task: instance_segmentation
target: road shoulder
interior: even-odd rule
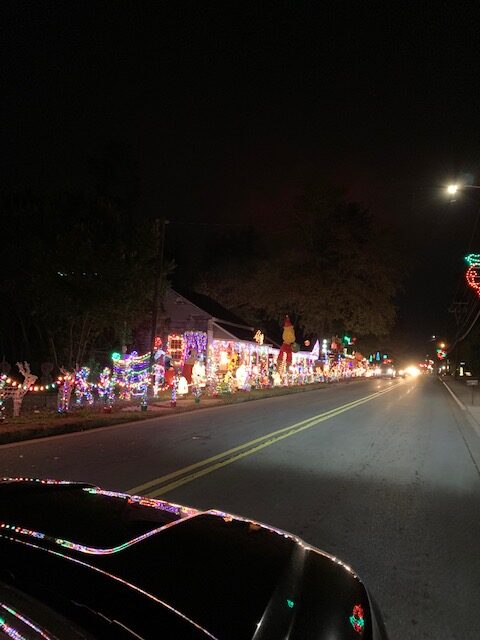
[[[455,412],[457,416],[457,425],[479,475],[480,475],[480,407],[468,406],[461,400],[450,384],[439,378],[455,405]]]

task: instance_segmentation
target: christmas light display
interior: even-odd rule
[[[177,394],[182,396],[188,394],[188,383],[185,377],[181,375],[178,379],[177,390]]]
[[[200,388],[204,388],[207,383],[206,368],[204,363],[199,360],[197,360],[194,365],[192,371],[192,384],[196,387]]]
[[[5,407],[4,403],[5,393],[4,391],[6,383],[7,377],[5,374],[0,377],[0,422],[3,422],[5,419]]]
[[[24,616],[6,604],[0,602],[0,609],[2,609],[19,620],[24,624],[34,630],[39,636],[45,640],[53,640],[53,638],[45,633],[45,632],[32,622]]]
[[[13,640],[27,640],[24,636],[8,624],[6,622],[4,618],[0,617],[0,632],[4,633]]]
[[[290,320],[288,315],[286,315],[284,321],[284,328],[282,336],[283,342],[277,360],[277,367],[281,368],[282,371],[285,371],[287,365],[291,364],[292,360],[292,345],[296,344],[295,341],[295,335],[294,328]]]
[[[69,410],[70,399],[75,383],[75,375],[62,368],[60,370],[62,374],[57,381],[58,386],[57,407],[57,411],[60,413],[67,413]]]
[[[183,360],[185,361],[188,357],[189,353],[192,351],[196,352],[199,357],[206,353],[207,345],[207,335],[205,332],[197,331],[188,331],[183,334]],[[169,336],[169,344],[174,342],[174,340],[178,340],[178,336]],[[172,355],[172,359],[175,360],[175,359]]]
[[[177,399],[177,394],[178,378],[176,375],[173,380],[173,382],[171,392],[171,398],[170,403],[171,407],[176,407]]]
[[[150,353],[139,356],[134,350],[131,354],[126,354],[123,359],[119,358],[113,359],[113,365],[114,377],[120,388],[119,398],[125,400],[130,400],[132,396],[144,396],[150,382],[149,367]]]
[[[349,619],[351,624],[353,628],[359,635],[363,635],[364,628],[365,624],[364,617],[364,612],[363,608],[360,604],[356,604],[353,608],[352,614]]]
[[[82,367],[75,372],[75,389],[76,405],[83,405],[84,401],[88,405],[92,405],[94,401],[92,391],[92,384],[88,380],[90,373],[90,367]]]
[[[4,402],[6,398],[11,397],[13,401],[13,416],[16,417],[20,416],[20,411],[24,396],[30,391],[38,390],[38,387],[34,387],[34,384],[38,377],[30,372],[30,366],[28,362],[17,362],[17,367],[24,378],[23,383],[18,383],[10,378],[3,374],[0,384],[0,421],[2,418],[2,412],[4,415]]]
[[[105,408],[112,407],[115,399],[115,386],[116,382],[114,378],[112,378],[111,371],[110,367],[105,367],[99,375],[99,380],[96,386],[99,397],[103,400]]]
[[[479,271],[480,263],[480,254],[470,254],[465,257],[466,262],[470,265],[466,273],[466,279],[469,286],[480,296],[480,275]]]
[[[168,345],[167,352],[173,363],[177,366],[183,363],[185,348],[184,339],[182,335],[176,334],[170,334],[168,337]]]
[[[202,392],[201,388],[198,386],[193,385],[192,388],[192,395],[193,393],[195,403],[200,403]]]
[[[92,495],[99,495],[118,498],[126,500],[130,503],[137,503],[143,506],[169,512],[177,515],[181,518],[192,516],[200,513],[198,510],[162,500],[140,496],[134,496],[124,493],[105,490],[95,487],[84,487],[83,491]]]
[[[154,380],[153,387],[153,394],[156,398],[160,389],[164,386],[165,382],[165,369],[163,365],[159,364],[153,364],[153,376]]]

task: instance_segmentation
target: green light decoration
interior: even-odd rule
[[[480,264],[480,254],[470,254],[465,257],[466,262],[470,265],[466,273],[466,279],[469,286],[480,296],[480,276],[479,272]]]
[[[353,628],[359,635],[363,635],[365,625],[364,616],[364,612],[363,608],[360,604],[356,604],[353,608],[352,615],[348,618]]]
[[[289,608],[293,608],[295,603],[294,602],[294,601],[290,599],[286,599],[288,600],[286,601]]]
[[[116,361],[121,359],[121,354],[117,352],[113,352],[111,358],[112,356],[112,360]]]

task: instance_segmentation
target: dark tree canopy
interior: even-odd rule
[[[31,359],[35,362],[49,359],[57,365],[71,366],[84,361],[99,351],[108,350],[128,341],[128,335],[143,313],[148,313],[152,278],[153,244],[150,221],[134,215],[136,202],[135,174],[129,166],[123,168],[120,153],[116,160],[108,156],[94,165],[96,173],[91,187],[82,193],[62,193],[54,195],[41,195],[22,190],[4,195],[1,203],[2,219],[6,221],[2,234],[3,271],[0,286],[1,305],[0,318],[0,350],[10,358]]]
[[[286,313],[293,315],[306,332],[321,335],[340,330],[351,331],[358,335],[384,336],[390,331],[395,318],[394,297],[398,290],[401,272],[400,265],[391,248],[386,247],[384,237],[372,217],[359,204],[346,202],[339,192],[331,189],[311,190],[298,199],[287,219],[279,217],[277,228],[273,227],[270,234],[265,237],[252,237],[252,230],[245,232],[242,237],[229,236],[219,237],[205,260],[205,269],[198,278],[198,288],[254,321],[280,318]]]

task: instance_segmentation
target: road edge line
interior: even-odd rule
[[[450,388],[447,383],[443,380],[440,380],[457,404],[462,410],[467,411],[467,407],[460,400],[457,396]]]

